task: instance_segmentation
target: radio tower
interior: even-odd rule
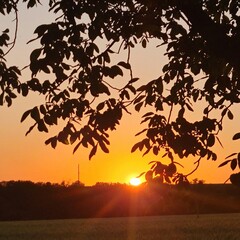
[[[77,181],[79,185],[80,183],[79,174],[80,176],[79,167],[79,163],[78,166],[78,181]]]

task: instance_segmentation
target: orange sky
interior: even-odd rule
[[[12,108],[1,107],[0,131],[1,135],[0,142],[0,148],[1,152],[0,161],[0,181],[9,180],[30,180],[36,182],[62,182],[60,181],[72,182],[77,180],[77,169],[79,163],[80,169],[80,180],[86,185],[92,185],[98,182],[115,182],[128,183],[131,178],[148,169],[148,162],[154,160],[161,160],[162,154],[156,156],[152,154],[142,157],[142,152],[137,152],[131,155],[130,150],[134,143],[141,139],[133,136],[141,129],[139,114],[133,114],[125,117],[122,122],[117,131],[111,133],[111,140],[110,153],[106,154],[99,151],[95,157],[90,161],[88,159],[89,150],[80,148],[74,155],[72,153],[73,147],[60,144],[55,150],[48,146],[44,146],[44,141],[56,133],[50,131],[49,135],[34,131],[25,138],[25,134],[31,123],[29,120],[21,124],[20,119],[23,112],[40,103],[40,97],[32,95],[29,97],[16,99]],[[234,132],[240,130],[237,120],[233,121],[225,121],[224,132],[220,137],[224,145],[224,149],[217,145],[217,151],[219,158],[217,162],[203,160],[199,170],[192,177],[206,180],[207,183],[224,182],[229,176],[230,171],[229,167],[218,169],[217,167],[225,157],[235,151],[239,151],[237,142],[230,141]],[[19,19],[20,23],[19,27],[18,42],[14,50],[9,54],[8,59],[11,64],[18,64],[22,67],[28,64],[28,57],[30,52],[34,45],[27,46],[26,42],[33,38],[31,34],[38,23],[45,22],[49,19],[45,13],[43,8],[36,8],[31,15],[23,9],[21,9]],[[161,67],[164,63],[163,51],[153,43],[147,49],[135,48],[132,60],[135,75],[146,81],[154,79],[160,75]],[[193,167],[194,159],[189,158],[181,161],[186,167],[180,171],[187,174]],[[163,162],[168,163],[168,159],[164,157]],[[1,26],[0,32],[6,28]],[[193,119],[194,118],[197,113],[192,113]],[[240,115],[236,108],[235,113]]]

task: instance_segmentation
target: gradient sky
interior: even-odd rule
[[[40,103],[42,97],[31,94],[26,98],[21,97],[16,99],[11,108],[1,107],[0,130],[1,135],[0,142],[0,181],[17,180],[30,180],[36,182],[73,182],[77,180],[78,163],[80,167],[80,181],[87,185],[92,185],[98,182],[115,182],[128,183],[131,177],[137,176],[142,172],[148,170],[148,162],[154,160],[159,160],[169,164],[168,158],[160,159],[164,152],[157,156],[150,153],[142,158],[142,152],[130,153],[131,149],[134,143],[141,139],[133,136],[143,127],[139,125],[141,120],[139,114],[135,113],[131,115],[125,116],[117,130],[111,134],[111,139],[110,154],[105,154],[100,151],[89,162],[88,158],[89,150],[80,148],[74,155],[72,154],[73,146],[67,146],[60,144],[55,150],[48,146],[45,146],[44,141],[56,133],[50,130],[50,134],[45,134],[34,131],[25,138],[25,134],[32,122],[28,120],[24,123],[20,123],[22,113]],[[218,143],[216,149],[218,156],[218,161],[214,162],[210,160],[203,160],[198,171],[192,175],[191,179],[196,178],[203,179],[208,183],[222,183],[228,178],[231,171],[228,167],[218,169],[217,166],[223,161],[225,157],[233,152],[238,151],[239,143],[231,140],[233,133],[240,130],[238,122],[236,118],[240,112],[235,107],[235,117],[233,121],[226,120],[223,133],[221,133],[220,138],[224,146],[224,150]],[[26,42],[33,38],[32,34],[37,24],[46,23],[55,19],[47,13],[43,7],[39,7],[28,11],[24,8],[20,8],[19,15],[19,29],[17,43],[14,49],[8,56],[9,63],[19,65],[21,68],[28,64],[29,54],[36,44],[26,45]],[[138,47],[134,49],[132,60],[135,76],[140,77],[143,81],[154,79],[160,75],[161,69],[166,60],[163,55],[163,50],[160,48],[156,48],[157,43],[152,43],[145,49]],[[184,173],[190,172],[194,167],[193,162],[197,160],[193,158],[189,158],[180,161],[186,168],[178,170]],[[5,19],[0,18],[1,22],[1,27],[0,31],[4,30],[10,24],[14,27],[13,16],[9,18]],[[30,79],[27,70],[23,74],[23,78]],[[195,119],[198,113],[194,112],[191,116]]]

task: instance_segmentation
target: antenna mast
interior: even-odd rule
[[[80,184],[80,180],[79,175],[80,175],[79,168],[79,163],[78,165],[78,184]]]

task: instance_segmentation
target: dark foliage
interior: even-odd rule
[[[168,0],[164,1],[154,0],[126,0],[122,1],[110,0],[49,0],[49,11],[56,15],[56,21],[38,26],[34,33],[36,37],[28,42],[39,41],[40,47],[31,53],[29,67],[32,74],[31,79],[25,82],[20,81],[21,70],[14,66],[8,67],[5,58],[16,42],[9,39],[9,29],[4,30],[0,38],[0,104],[10,105],[18,93],[26,97],[31,90],[45,96],[46,102],[27,111],[23,114],[21,122],[30,116],[34,122],[27,134],[36,128],[41,132],[48,132],[50,126],[58,124],[63,119],[67,125],[57,134],[45,142],[55,148],[59,142],[65,144],[75,144],[74,152],[81,146],[91,148],[89,158],[93,157],[99,148],[108,154],[109,132],[117,128],[124,113],[128,113],[132,105],[139,112],[145,107],[152,107],[153,111],[145,114],[141,121],[148,125],[138,134],[145,134],[144,139],[133,146],[132,151],[139,149],[146,154],[151,151],[158,156],[160,149],[165,150],[172,163],[174,153],[181,158],[190,156],[197,157],[196,167],[202,158],[217,160],[217,155],[211,150],[217,141],[221,144],[217,134],[222,131],[224,118],[233,119],[232,106],[239,103],[240,81],[239,41],[240,37],[239,16],[240,1],[230,0]],[[156,79],[149,79],[147,84],[142,85],[141,80],[133,75],[131,64],[131,51],[138,43],[145,49],[151,39],[159,40],[159,46],[165,46],[168,61]],[[14,12],[16,16],[16,34],[18,4],[26,2],[28,8],[36,6],[41,0],[5,1],[0,2],[0,13],[4,15]],[[196,122],[187,117],[201,100],[205,105],[202,114]],[[121,51],[127,51],[127,58],[115,63],[113,59]],[[123,87],[114,87],[114,78],[124,77]],[[239,160],[233,159],[222,164],[231,163],[231,169],[239,168]],[[55,77],[51,80],[41,79],[39,73],[50,74]],[[232,139],[239,139],[240,133],[236,133]],[[104,48],[98,43],[102,41],[106,44]]]

